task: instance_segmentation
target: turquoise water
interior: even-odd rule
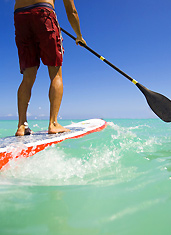
[[[44,235],[55,234],[91,235],[102,234],[117,234],[121,235],[144,234],[154,235],[159,234],[171,234],[170,230],[171,214],[171,125],[163,122],[157,119],[136,120],[132,119],[114,119],[112,120],[106,120],[108,124],[107,128],[100,132],[91,134],[79,139],[67,140],[53,147],[50,147],[32,157],[15,161],[11,161],[9,168],[0,172],[0,234]],[[0,138],[14,134],[16,129],[17,121],[0,121]],[[29,121],[30,127],[35,131],[47,128],[48,122],[46,121],[34,120],[36,121]],[[60,123],[64,125],[70,124],[72,120],[62,120]]]

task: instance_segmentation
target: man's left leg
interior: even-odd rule
[[[24,123],[27,122],[27,115],[26,117],[28,105],[31,95],[31,91],[36,78],[37,70],[37,66],[35,67],[33,67],[25,69],[23,75],[23,79],[18,90],[18,108],[19,120],[18,127],[17,131],[15,135],[18,136],[23,136],[25,133],[25,128]]]

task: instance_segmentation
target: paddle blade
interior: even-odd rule
[[[152,91],[148,89],[142,85],[138,83],[136,85],[144,95],[150,107],[157,116],[161,119],[166,122],[171,122],[171,100],[170,100],[166,97],[158,93]]]

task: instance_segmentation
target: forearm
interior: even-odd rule
[[[74,2],[74,0],[63,0],[65,7],[68,19],[71,25],[77,36],[76,43],[78,46],[79,42],[80,42],[84,44],[86,44],[85,40],[82,37],[80,27],[80,23],[78,15]]]
[[[80,23],[77,11],[76,12],[76,8],[71,14],[71,12],[68,14],[67,15],[69,21],[71,25],[77,36],[78,37],[82,38],[80,37],[82,37],[80,27]]]

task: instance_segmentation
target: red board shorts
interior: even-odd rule
[[[20,68],[21,73],[23,73],[25,69],[31,67],[40,66],[40,57],[44,65],[51,66],[62,66],[63,58],[63,52],[62,39],[59,25],[57,20],[56,15],[51,5],[46,3],[42,4],[37,3],[28,7],[20,8],[16,9],[14,13],[15,35],[16,44],[18,49]]]

